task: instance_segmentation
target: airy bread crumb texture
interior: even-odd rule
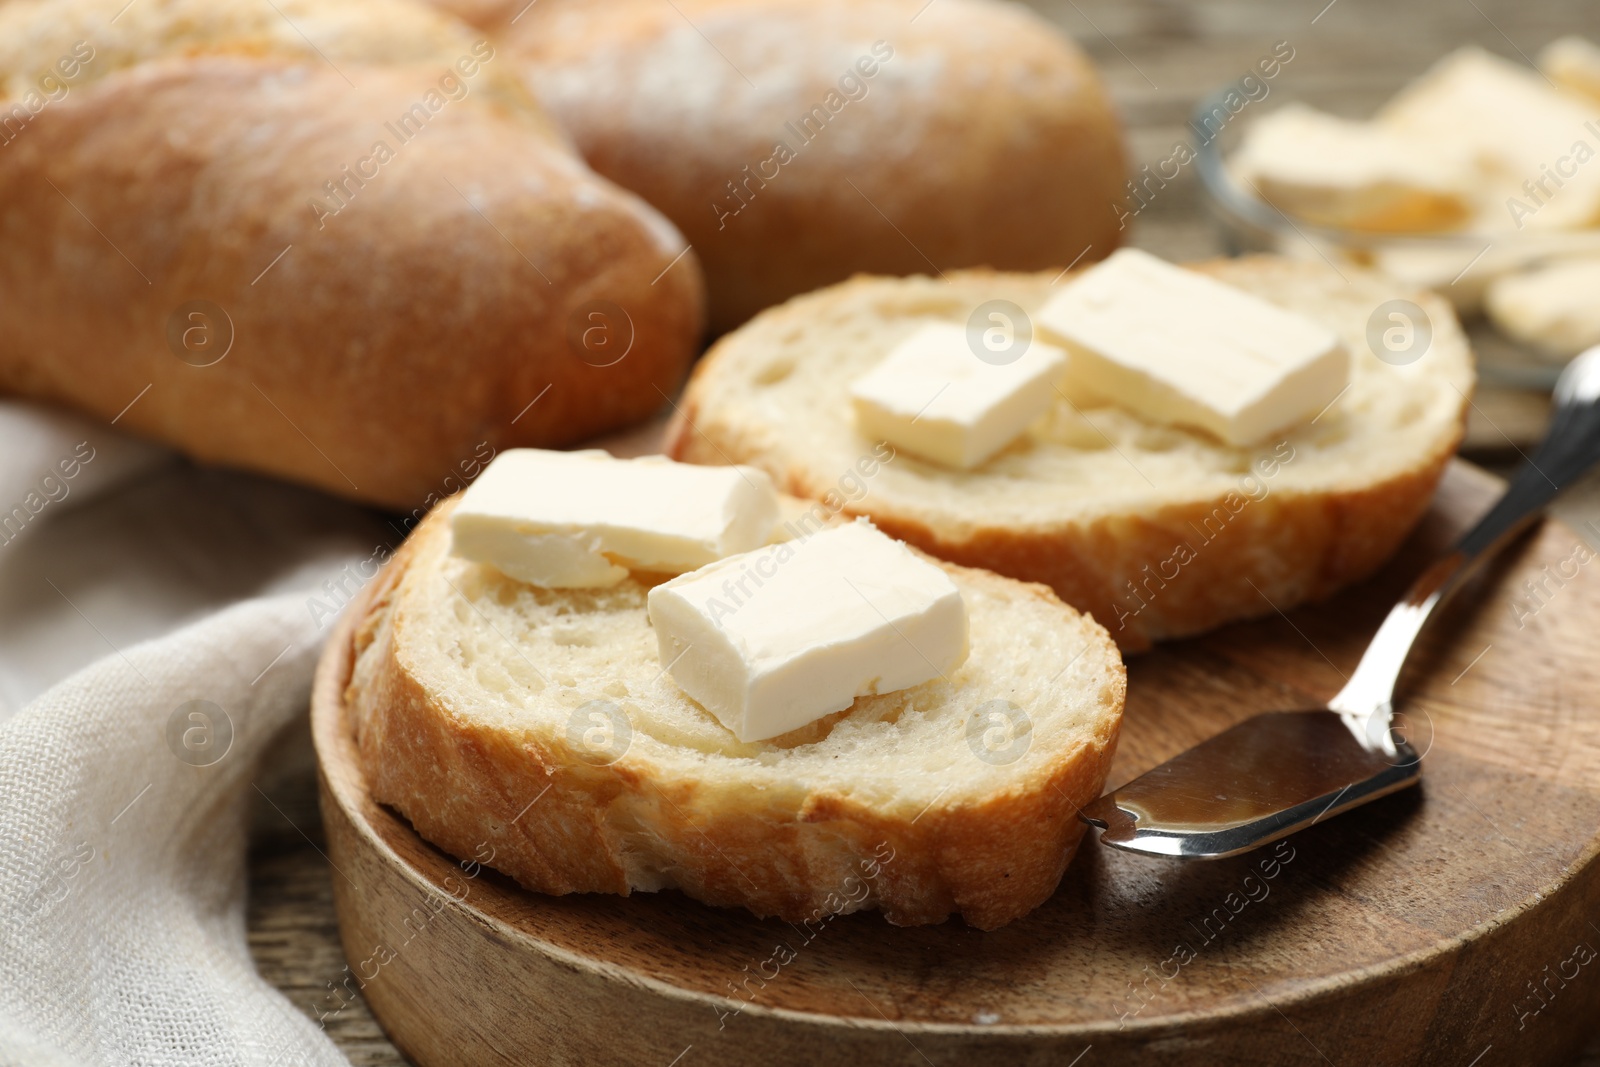
[[[944,563],[969,607],[971,655],[949,675],[902,691],[859,698],[851,708],[768,742],[742,743],[679,689],[660,662],[644,605],[650,582],[635,577],[604,590],[545,590],[449,555],[448,504],[424,522],[386,571],[383,586],[356,630],[357,661],[346,698],[373,793],[408,817],[422,836],[459,857],[494,853],[492,865],[532,890],[555,893],[678,889],[699,900],[794,921],[874,907],[896,924],[936,923],[954,912],[985,930],[1019,918],[1052,893],[1084,830],[1076,810],[1100,794],[1115,746],[1126,685],[1120,657],[1104,630],[1039,587]]]
[[[1065,601],[1099,618],[1126,651],[1324,597],[1377,568],[1420,517],[1459,438],[1474,377],[1469,347],[1449,305],[1432,294],[1400,291],[1378,275],[1262,256],[1203,264],[1195,268],[1335,329],[1353,355],[1350,388],[1313,421],[1253,447],[1231,447],[1203,433],[1146,421],[1135,412],[1068,389],[1026,433],[979,469],[957,472],[902,452],[864,477],[858,463],[875,445],[856,431],[847,387],[905,337],[929,322],[964,322],[985,301],[1007,300],[1032,315],[1059,289],[1059,273],[949,272],[944,279],[860,277],[773,308],[719,342],[696,369],[669,435],[668,452],[680,460],[760,465],[787,493],[842,502],[845,513],[867,515],[886,531],[943,558],[1050,585]],[[1432,337],[1425,351],[1379,360],[1367,338],[1396,325],[1380,309],[1398,298],[1422,308]]]

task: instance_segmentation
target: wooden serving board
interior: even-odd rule
[[[554,898],[526,893],[489,870],[439,853],[366,793],[340,703],[349,662],[330,655],[317,679],[313,714],[337,911],[352,975],[395,1044],[421,1067],[505,1064],[595,1065],[872,1064],[1235,1065],[1556,1064],[1580,1045],[1600,995],[1600,661],[1600,562],[1586,562],[1578,532],[1550,521],[1458,600],[1430,634],[1404,687],[1414,743],[1426,751],[1424,783],[1249,856],[1203,863],[1135,857],[1087,841],[1053,898],[1028,918],[987,934],[957,923],[903,930],[868,912],[801,928],[701,905],[676,893]],[[1376,579],[1325,604],[1242,624],[1131,660],[1127,713],[1112,782],[1119,783],[1250,713],[1309,705],[1334,693],[1391,602],[1430,557],[1489,504],[1498,484],[1460,463],[1450,469],[1433,509],[1399,557]],[[1541,607],[1523,583],[1544,580]]]

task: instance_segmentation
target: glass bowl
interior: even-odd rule
[[[1413,287],[1433,290],[1456,306],[1475,351],[1484,382],[1517,388],[1550,390],[1565,363],[1516,342],[1497,329],[1480,310],[1484,289],[1498,274],[1577,254],[1600,255],[1600,230],[1520,232],[1498,231],[1401,234],[1335,229],[1286,215],[1241,184],[1226,164],[1248,124],[1287,100],[1250,102],[1234,113],[1224,102],[1229,93],[1240,100],[1237,85],[1229,83],[1201,100],[1192,114],[1189,130],[1197,142],[1194,161],[1211,211],[1219,224],[1229,253],[1269,251],[1300,258],[1321,258],[1336,267],[1351,265],[1378,269]],[[1298,101],[1338,113],[1339,107],[1301,96]],[[1218,113],[1230,117],[1213,133]]]

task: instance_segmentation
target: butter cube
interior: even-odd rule
[[[745,467],[712,467],[677,463],[658,456],[621,461],[600,450],[568,452],[516,448],[499,454],[462,496],[450,518],[455,555],[494,566],[515,579],[550,588],[615,586],[633,570],[678,574],[767,543],[778,518],[778,504],[772,482],[763,470]]]
[[[1600,166],[1591,162],[1600,148],[1600,102],[1555,88],[1534,70],[1472,46],[1453,52],[1383,107],[1376,122],[1421,144],[1437,144],[1470,159],[1488,220],[1501,228],[1561,229],[1591,226],[1600,221]]]
[[[968,648],[967,614],[961,594],[947,573],[861,520],[798,540],[777,544],[714,563],[651,589],[647,609],[658,639],[660,660],[681,688],[745,743],[774,737],[851,706],[858,696],[897,691],[945,674],[964,662]]]
[[[894,348],[889,355],[851,386],[850,394],[859,430],[868,437],[881,439],[916,456],[958,469],[970,469],[983,463],[1024,432],[1055,401],[1054,385],[1065,369],[1066,357],[1061,349],[1034,339],[1020,357],[1002,365],[980,358],[969,345],[967,330],[957,323],[926,324]]]
[[[1421,231],[1447,229],[1465,222],[1473,208],[1467,197],[1448,181],[1471,161],[1379,124],[1344,119],[1292,103],[1251,123],[1231,166],[1247,186],[1283,212],[1323,225],[1378,231]]]
[[[1234,287],[1133,249],[1122,249],[1069,284],[1034,317],[1037,325],[1065,342],[1071,354],[1069,379],[1152,421],[1197,427],[1232,445],[1251,445],[1314,417],[1348,385],[1349,355],[1333,331]]]

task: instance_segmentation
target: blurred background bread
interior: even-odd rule
[[[701,276],[679,233],[651,207],[589,171],[534,102],[504,56],[469,26],[404,0],[140,0],[119,13],[123,0],[20,0],[0,5],[0,80],[6,136],[0,159],[0,389],[81,408],[206,460],[266,472],[397,509],[417,506],[476,458],[511,445],[565,445],[636,421],[660,407],[698,350],[703,327]]]
[[[685,233],[706,270],[712,331],[729,329],[768,305],[861,272],[904,274],[977,266],[1028,271],[1104,257],[1117,245],[1125,168],[1121,131],[1093,65],[1070,39],[1021,5],[987,0],[552,0],[463,1],[460,11],[488,27],[593,168],[660,209]]]

